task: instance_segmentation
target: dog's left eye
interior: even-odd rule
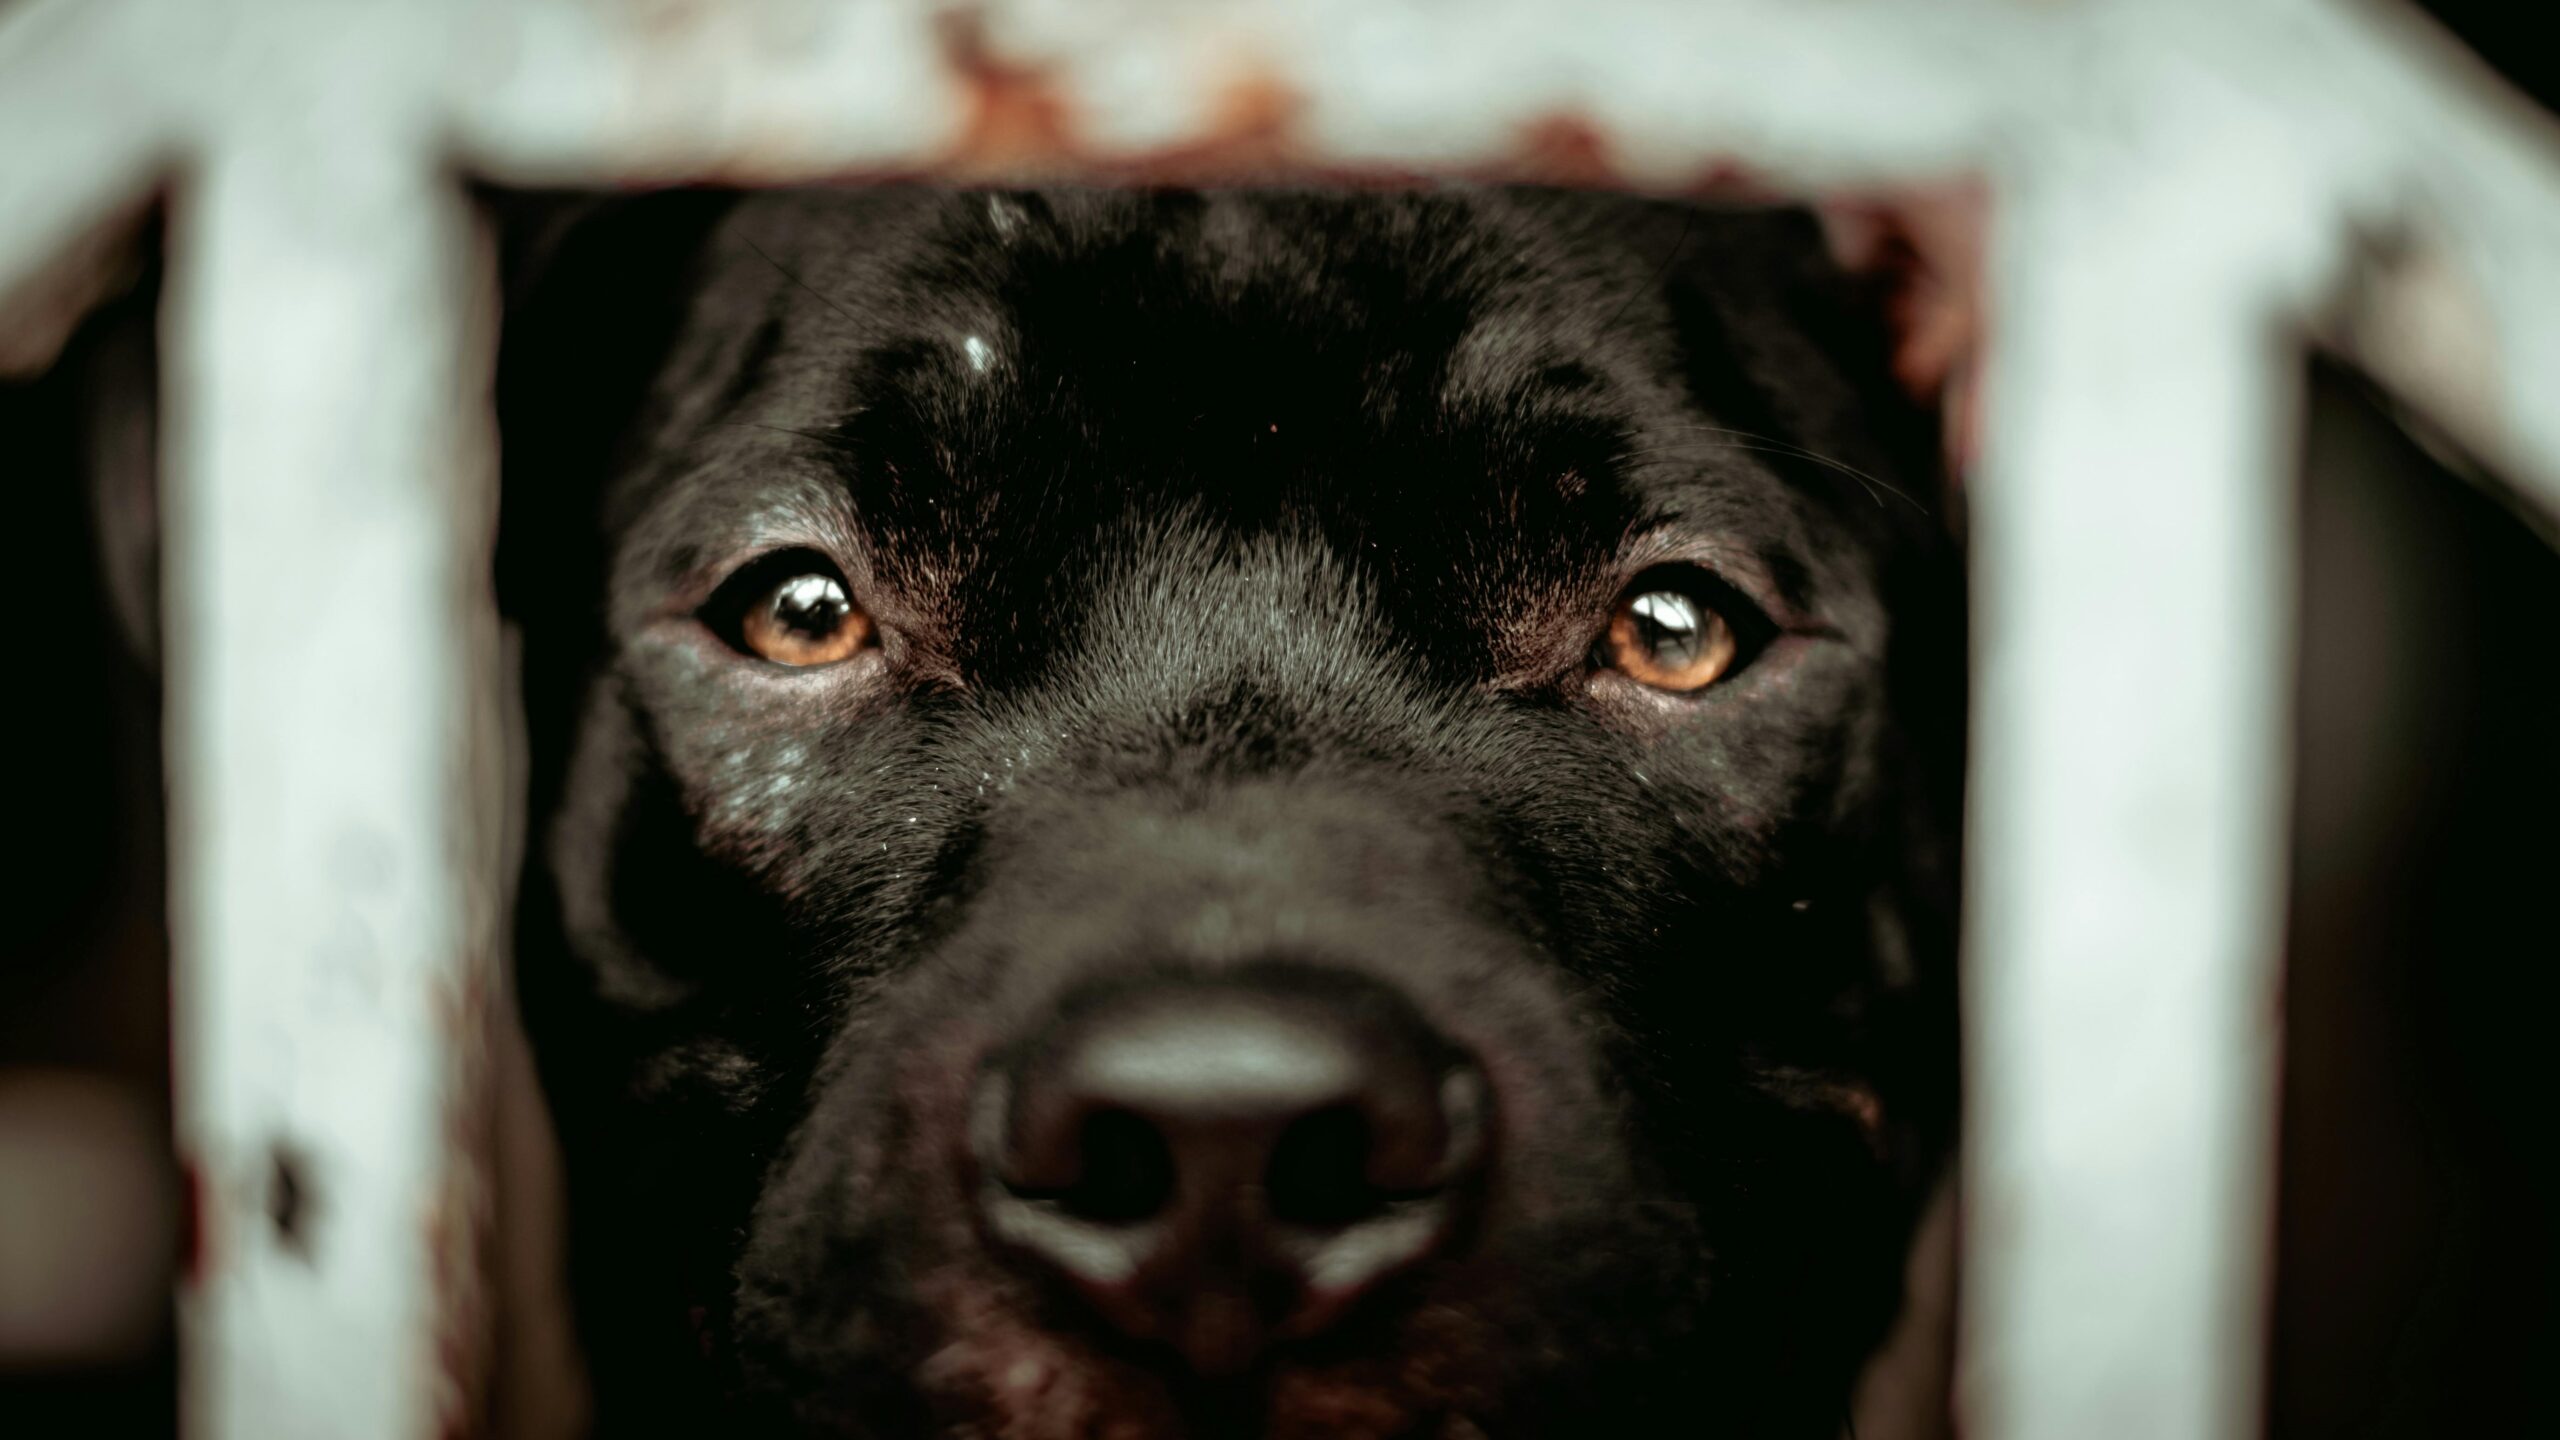
[[[1702,690],[1731,672],[1743,656],[1753,616],[1746,603],[1722,594],[1722,587],[1698,571],[1643,576],[1622,595],[1595,649],[1594,662],[1657,690],[1684,693]]]
[[[774,663],[795,668],[813,668],[849,659],[872,639],[873,627],[869,617],[853,603],[844,579],[831,563],[811,552],[798,551],[772,556],[747,566],[723,585],[704,610],[703,619],[736,649]]]

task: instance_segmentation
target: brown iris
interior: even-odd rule
[[[867,643],[873,630],[869,618],[853,604],[841,578],[828,572],[803,572],[786,577],[748,604],[739,620],[738,636],[744,647],[761,658],[782,665],[802,668],[828,665],[849,658]]]
[[[1733,626],[1718,609],[1683,588],[1646,586],[1631,590],[1618,604],[1600,644],[1600,659],[1608,666],[1649,687],[1672,692],[1693,692],[1712,684],[1731,668],[1741,647]]]

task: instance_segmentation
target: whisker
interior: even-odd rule
[[[799,437],[832,449],[845,448],[842,437],[825,432],[763,422],[743,421],[715,421],[707,428],[752,428]]]
[[[752,240],[747,240],[748,247],[790,283],[826,305],[848,321],[856,321],[857,317],[841,303],[813,287],[777,260]]]
[[[1729,427],[1690,425],[1678,427],[1686,433],[1725,437],[1725,448],[1778,455],[1808,461],[1860,482],[1881,509],[1884,494],[1890,494],[1925,516],[1927,508],[1904,491],[1859,468],[1835,458],[1761,433]],[[1656,458],[1674,453],[1670,447],[1655,447],[1629,452],[1630,458]]]
[[[1630,294],[1612,314],[1602,328],[1604,334],[1614,331],[1618,322],[1638,299],[1659,292],[1669,272],[1687,245],[1699,213],[1693,209],[1684,216],[1682,227],[1645,289]]]

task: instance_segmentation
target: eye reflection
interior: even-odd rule
[[[1667,585],[1652,585],[1631,593],[1620,601],[1599,647],[1601,662],[1652,688],[1674,692],[1692,692],[1712,684],[1730,669],[1740,648],[1735,628],[1723,613],[1693,593]]]
[[[873,628],[867,616],[854,606],[842,580],[831,572],[810,571],[793,574],[766,590],[745,608],[738,627],[741,647],[768,661],[796,668],[822,666],[849,658],[869,640]]]

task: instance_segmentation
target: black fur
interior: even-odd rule
[[[1892,1314],[1914,1204],[1949,1139],[1954,1065],[1949,983],[1960,627],[1953,560],[1932,515],[1934,438],[1886,384],[1882,344],[1803,216],[1573,194],[960,193],[898,190],[662,199],[613,211],[544,252],[502,367],[508,496],[501,583],[525,631],[537,829],[520,943],[525,1004],[569,1151],[575,1272],[606,1430],[1022,1436],[1836,1433],[1857,1366]],[[960,1087],[977,1058],[1095,974],[1218,969],[1283,953],[1381,979],[1484,1058],[1504,1114],[1499,1186],[1471,1242],[1328,1340],[1281,1352],[1246,1383],[1207,1388],[1094,1333],[1068,1303],[986,1252],[954,1175]],[[1591,642],[1635,574],[1671,562],[1710,567],[1768,624],[1742,670],[1696,697],[1666,697],[1591,666]],[[786,672],[734,653],[699,615],[724,578],[757,555],[796,546],[830,556],[883,628],[881,652],[825,671]]]

